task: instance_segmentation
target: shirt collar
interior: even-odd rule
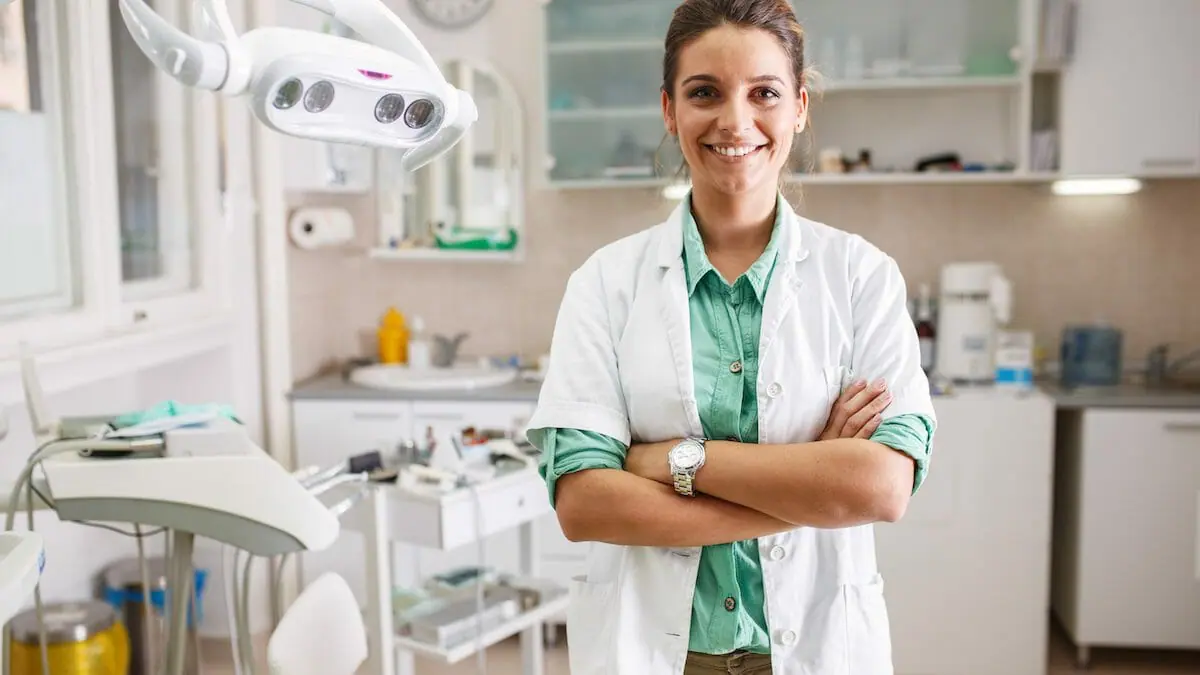
[[[682,224],[683,244],[682,253],[689,297],[693,294],[700,281],[709,273],[718,274],[708,258],[696,221],[692,214],[689,194],[682,203]],[[784,207],[782,195],[777,195],[776,214],[771,237],[765,250],[743,275],[747,279],[760,303],[764,300],[767,283],[776,258],[779,245],[780,225],[783,221]]]

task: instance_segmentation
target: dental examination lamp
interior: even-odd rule
[[[52,508],[61,520],[86,523],[124,523],[159,528],[167,533],[170,551],[168,558],[166,675],[183,675],[193,574],[192,563],[195,536],[202,536],[251,555],[268,557],[327,548],[339,537],[338,515],[310,489],[254,443],[242,425],[223,416],[167,418],[115,429],[111,417],[51,419],[47,413],[31,356],[21,356],[23,382],[33,430],[39,446],[26,463],[9,498],[5,537],[22,533],[12,532],[17,509]],[[1,575],[8,558],[0,558]],[[0,554],[4,554],[5,540],[0,540]],[[40,468],[44,478],[33,475]]]
[[[364,38],[365,42],[344,36],[282,27],[259,27],[239,36],[234,31],[224,0],[194,0],[205,39],[189,36],[160,17],[142,0],[120,0],[120,11],[137,45],[160,70],[187,86],[216,91],[232,97],[245,95],[255,116],[267,126],[286,135],[320,141],[401,150],[401,167],[413,172],[453,148],[477,119],[478,112],[472,96],[448,83],[433,59],[409,28],[379,0],[293,0],[328,15]]]

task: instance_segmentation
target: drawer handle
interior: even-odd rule
[[[1196,159],[1186,158],[1149,158],[1143,160],[1142,164],[1144,168],[1190,168],[1196,165]]]
[[[1188,433],[1200,433],[1200,422],[1187,423],[1179,422],[1169,422],[1164,424],[1165,429],[1169,432]]]
[[[400,413],[390,412],[354,412],[352,415],[354,419],[361,420],[398,420],[400,417]]]

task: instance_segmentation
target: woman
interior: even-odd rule
[[[557,319],[547,375],[528,436],[544,452],[541,466],[564,533],[572,540],[592,542],[585,578],[575,581],[567,623],[572,675],[675,675],[711,672],[792,675],[880,675],[892,672],[888,618],[875,559],[872,523],[897,521],[927,472],[935,419],[901,275],[893,260],[861,238],[797,216],[778,191],[794,136],[804,130],[807,115],[802,32],[786,0],[685,0],[675,12],[666,40],[662,102],[666,131],[677,139],[691,177],[692,191],[664,223],[603,247],[571,275]]]

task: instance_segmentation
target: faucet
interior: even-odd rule
[[[1152,348],[1146,357],[1145,378],[1147,384],[1153,386],[1160,386],[1167,383],[1173,376],[1193,361],[1200,361],[1200,349],[1187,353],[1173,361],[1169,361],[1169,344],[1159,344]]]

